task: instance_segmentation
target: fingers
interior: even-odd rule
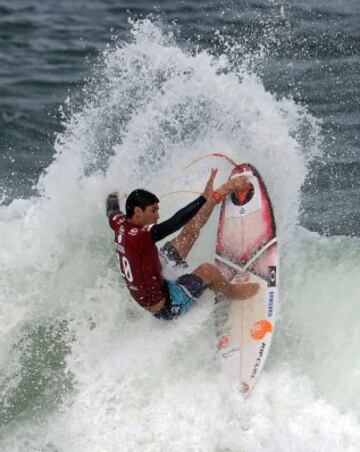
[[[249,183],[249,181],[247,177],[245,176],[240,176],[236,177],[231,180],[232,182],[232,188],[235,190],[241,190],[247,187]]]
[[[235,191],[238,191],[244,189],[248,184],[248,180],[246,177],[242,176],[238,176],[229,180],[224,184],[222,186],[219,190],[223,189],[225,194],[226,195],[227,195]]]
[[[213,181],[214,181],[215,178],[217,174],[218,170],[217,168],[212,168],[211,171],[210,180]]]
[[[210,196],[211,193],[214,189],[213,184],[214,186],[214,180],[216,176],[217,172],[217,169],[211,169],[211,173],[209,178],[206,184],[204,192],[205,196],[206,197]]]

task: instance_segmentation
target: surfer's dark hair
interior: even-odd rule
[[[160,202],[157,196],[150,192],[143,189],[137,189],[130,193],[126,200],[125,208],[126,210],[126,214],[127,218],[131,218],[134,214],[135,207],[140,207],[144,211],[147,207],[151,205]]]

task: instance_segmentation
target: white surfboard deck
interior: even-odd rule
[[[229,280],[256,283],[260,284],[260,291],[253,297],[246,300],[227,300],[221,295],[216,295],[215,322],[217,338],[217,345],[220,357],[222,370],[226,375],[246,397],[250,394],[262,370],[269,352],[275,326],[275,318],[278,301],[278,247],[276,235],[276,229],[272,207],[265,185],[256,169],[248,164],[242,164],[235,167],[230,177],[246,174],[253,188],[238,199],[234,194],[224,200],[221,209],[218,231],[215,260],[216,266]]]

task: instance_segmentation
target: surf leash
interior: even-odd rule
[[[239,166],[238,165],[233,159],[225,154],[219,153],[208,153],[210,154],[206,154],[197,159],[196,159],[183,168],[184,171],[193,165],[206,158],[213,157],[218,157],[226,159],[227,161],[235,167]]]
[[[161,199],[167,196],[175,194],[183,193],[192,194],[196,194],[200,195],[201,193],[197,191],[185,190],[178,190],[180,191],[176,191],[168,192],[159,196],[160,198]]]

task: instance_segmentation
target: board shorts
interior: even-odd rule
[[[158,312],[154,316],[159,319],[170,320],[188,312],[197,300],[209,286],[198,276],[191,273],[187,273],[182,275],[174,281],[165,280],[167,291],[167,296],[165,306]],[[161,257],[166,261],[180,268],[189,268],[187,262],[182,259],[174,246],[168,241],[160,250]]]

